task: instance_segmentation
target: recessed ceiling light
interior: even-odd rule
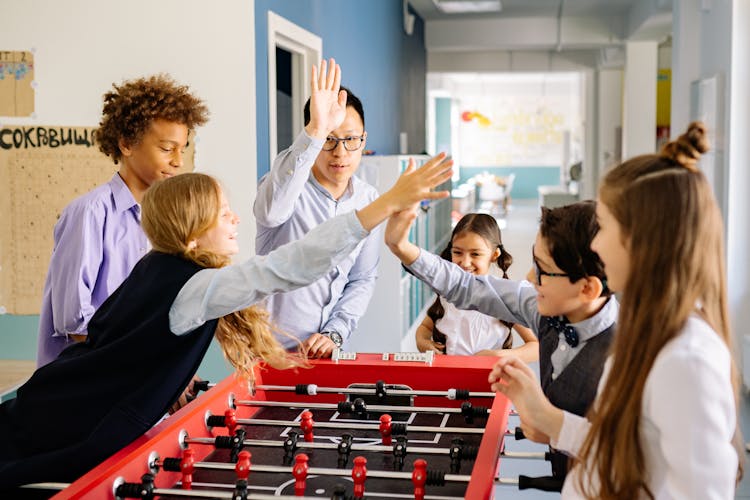
[[[473,13],[496,12],[500,11],[502,7],[500,0],[433,0],[433,2],[438,9],[447,14]]]

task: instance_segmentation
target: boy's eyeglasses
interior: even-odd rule
[[[541,269],[536,259],[534,257],[533,262],[536,281],[537,286],[542,286],[542,276],[557,277],[569,277],[569,274],[563,273],[552,273],[544,271]]]
[[[338,147],[339,142],[343,142],[344,148],[348,151],[355,151],[359,149],[362,145],[365,136],[349,136],[340,138],[329,136],[324,143],[322,149],[325,151],[332,151]]]

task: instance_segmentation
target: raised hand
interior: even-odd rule
[[[388,220],[384,235],[385,242],[391,252],[405,264],[410,266],[419,255],[420,249],[408,240],[409,230],[417,216],[417,211],[418,203],[411,208],[404,210],[393,215]]]
[[[412,207],[422,200],[432,200],[445,198],[450,195],[449,191],[432,191],[433,188],[445,182],[451,178],[453,160],[446,160],[446,154],[442,153],[432,158],[421,167],[417,169],[411,159],[407,168],[392,187],[369,205],[357,211],[360,222],[365,229],[369,231],[386,219],[396,213]]]
[[[429,160],[422,166],[417,169],[412,157],[407,167],[396,182],[384,195],[391,197],[396,212],[412,208],[414,204],[424,200],[432,200],[445,198],[451,195],[449,191],[432,191],[433,188],[451,179],[453,159],[446,159],[446,153],[440,153]]]
[[[311,75],[310,120],[305,129],[308,135],[321,139],[325,139],[329,133],[339,127],[346,115],[346,102],[347,96],[346,91],[340,90],[341,74],[340,67],[332,57],[327,65],[325,60],[321,61],[319,68],[313,65]]]

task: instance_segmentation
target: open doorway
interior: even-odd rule
[[[269,139],[270,159],[275,158],[278,153],[290,146],[295,137],[303,127],[302,118],[304,104],[309,94],[310,76],[310,68],[322,58],[322,39],[279,15],[268,11],[268,32],[269,124]]]

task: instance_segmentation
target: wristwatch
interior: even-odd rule
[[[343,343],[343,339],[340,333],[339,333],[335,331],[327,331],[325,332],[321,332],[321,334],[327,337],[333,342],[335,346],[339,348],[341,347]]]

